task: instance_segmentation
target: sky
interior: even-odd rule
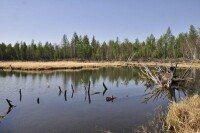
[[[190,25],[194,25],[196,28],[200,28],[200,0],[0,0],[0,42],[9,43],[14,43],[24,41],[30,43],[33,38],[37,42],[41,41],[43,43],[47,41],[54,43],[60,43],[65,33],[70,41],[74,32],[82,36],[87,34],[91,41],[93,34],[101,43],[112,39],[115,40],[118,36],[121,42],[126,38],[133,42],[137,38],[141,41],[145,41],[147,37],[151,34],[158,38],[165,33],[169,26],[175,36],[182,32],[187,32]]]

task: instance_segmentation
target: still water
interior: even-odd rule
[[[155,99],[154,101],[150,99],[148,102],[144,103],[146,94],[150,92],[152,88],[146,90],[145,86],[146,81],[140,79],[138,73],[139,69],[131,67],[125,67],[123,68],[102,68],[94,70],[68,71],[56,71],[43,73],[7,72],[0,71],[0,115],[6,117],[0,118],[0,133],[77,133],[93,133],[106,131],[110,131],[118,133],[124,132],[126,133],[133,132],[136,127],[146,123],[149,119],[148,115],[153,113],[155,108],[161,105],[166,110],[169,100],[167,96]],[[6,99],[12,100],[12,104],[17,106],[10,110],[8,105]],[[105,99],[109,96],[118,97],[112,101],[108,102]],[[87,92],[89,81],[91,82],[90,89],[90,94]],[[103,95],[104,88],[103,81],[108,89]],[[180,97],[182,97],[184,93],[179,93]],[[61,91],[58,89],[60,85]],[[73,86],[74,92],[71,90]],[[19,92],[21,88],[21,95]]]

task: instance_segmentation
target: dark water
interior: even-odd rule
[[[145,85],[146,81],[140,79],[138,73],[138,68],[102,68],[98,70],[88,70],[65,72],[59,72],[57,71],[49,73],[38,73],[8,72],[0,72],[0,115],[5,117],[0,119],[0,133],[89,133],[102,132],[106,130],[119,133],[124,132],[128,133],[133,132],[136,127],[147,122],[149,113],[153,113],[155,108],[161,105],[165,108],[167,107],[169,99],[168,95],[159,97],[153,101],[150,99],[147,103],[143,103],[145,99],[145,94],[149,93],[151,89],[146,89]],[[11,100],[16,107],[9,110],[9,107],[5,99]],[[106,102],[106,96],[113,96],[118,97],[111,102]],[[88,81],[91,81],[90,92],[90,97],[84,87],[88,88]],[[184,93],[191,94],[195,91],[180,92],[180,97],[184,97]],[[104,92],[103,82],[104,82],[108,89],[103,96],[103,90]],[[60,85],[62,92],[58,91]],[[74,94],[71,88],[73,84]],[[96,92],[101,92],[98,94],[93,94]],[[199,86],[195,84],[195,88]],[[19,91],[21,88],[21,96]],[[66,91],[66,97],[65,94],[65,89]]]

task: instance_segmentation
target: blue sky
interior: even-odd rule
[[[61,41],[63,34],[67,34],[69,41],[75,31],[79,35],[87,34],[90,38],[94,35],[99,42],[107,41],[111,39],[116,39],[117,36],[122,41],[126,38],[133,41],[137,38],[142,41],[152,33],[156,38],[165,33],[168,27],[171,27],[173,35],[176,35],[181,32],[186,32],[191,24],[198,28],[200,27],[200,0],[0,0],[0,42],[10,43],[14,43],[17,41],[25,41],[29,44],[33,38],[36,42],[40,41],[43,42],[48,41],[54,43],[58,43]]]

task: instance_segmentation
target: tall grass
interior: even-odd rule
[[[196,95],[193,96],[188,98],[187,98],[182,101],[181,101],[178,103],[172,102],[169,106],[169,110],[166,119],[167,124],[169,128],[173,128],[176,133],[200,133],[200,96]]]
[[[168,112],[166,113],[160,108],[156,109],[153,116],[146,124],[139,127],[134,131],[137,133],[200,133],[200,96],[198,95],[194,95],[194,96],[186,98],[181,101],[177,103],[175,102],[171,102],[168,107]]]

